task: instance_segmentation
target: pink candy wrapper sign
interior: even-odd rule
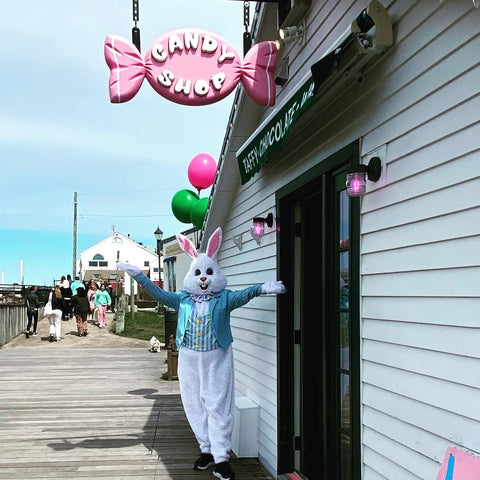
[[[467,453],[454,447],[449,447],[446,451],[440,470],[437,475],[436,480],[476,480],[480,479],[480,458]]]
[[[237,84],[241,82],[249,96],[258,104],[272,106],[275,102],[275,93],[274,73],[277,63],[277,49],[274,42],[270,41],[258,43],[249,50],[242,62],[238,54],[229,42],[214,33],[198,29],[183,29],[173,31],[161,36],[150,46],[143,59],[135,46],[129,40],[117,35],[107,35],[104,48],[105,58],[110,70],[109,87],[111,103],[123,103],[133,98],[140,88],[145,77],[153,88],[165,98],[176,103],[187,105],[207,105],[221,100],[233,91]]]

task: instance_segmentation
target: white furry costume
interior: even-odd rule
[[[216,464],[228,460],[231,447],[231,440],[233,425],[234,391],[232,349],[230,345],[226,351],[221,348],[205,352],[200,352],[184,348],[180,349],[178,365],[178,371],[182,401],[186,415],[199,444],[202,453],[212,453]]]

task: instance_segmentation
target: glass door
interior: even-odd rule
[[[300,472],[309,480],[360,480],[360,367],[359,301],[359,199],[350,199],[345,192],[345,172],[350,159],[338,163],[279,200],[281,225],[279,266],[281,278],[285,279],[288,289],[287,294],[279,298],[279,358],[279,473]]]

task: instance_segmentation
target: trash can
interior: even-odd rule
[[[170,337],[172,334],[174,340],[176,337],[177,321],[178,315],[176,311],[172,309],[165,310],[165,349],[168,349]]]

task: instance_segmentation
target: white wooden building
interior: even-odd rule
[[[232,313],[236,392],[259,406],[258,455],[261,462],[273,475],[299,471],[309,479],[416,480],[435,479],[448,445],[480,456],[480,289],[477,282],[480,275],[480,14],[471,0],[382,0],[393,27],[393,44],[380,54],[371,56],[355,76],[337,70],[328,89],[316,78],[317,94],[284,136],[282,132],[293,101],[312,78],[311,67],[328,53],[370,3],[366,0],[295,0],[285,21],[304,26],[303,36],[285,45],[279,60],[276,107],[256,106],[241,89],[236,92],[204,228],[203,242],[218,225],[224,229],[224,240],[218,259],[232,289],[279,278],[286,282],[287,295],[259,297]],[[346,169],[354,163],[368,164],[372,157],[380,157],[382,169],[378,182],[367,181],[367,193],[361,198],[348,198],[345,192]],[[278,38],[278,4],[258,2],[253,27],[254,42]],[[276,220],[257,244],[249,233],[253,217],[265,217],[272,212]]]
[[[136,242],[129,237],[119,232],[114,232],[104,239],[81,252],[77,264],[77,270],[81,280],[89,280],[91,279],[107,281],[113,285],[120,280],[125,280],[124,272],[116,269],[116,263],[119,261],[127,262],[138,267],[153,281],[157,283],[159,279],[158,260],[158,256],[153,246],[145,246]]]
[[[179,246],[176,236],[174,235],[163,240],[162,246],[163,250],[164,282],[164,290],[176,292],[183,288],[183,280],[190,267],[192,260]],[[194,244],[198,244],[198,231],[194,226],[193,228],[180,232],[189,238]]]

